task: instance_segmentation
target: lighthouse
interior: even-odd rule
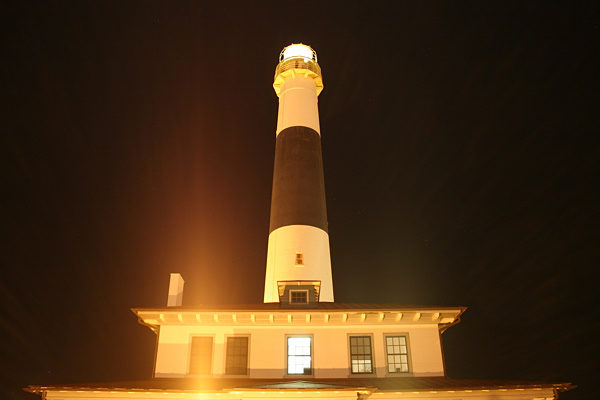
[[[279,99],[274,170],[264,296],[264,303],[279,302],[294,305],[303,305],[334,301],[324,181],[318,106],[318,97],[323,88],[322,76],[316,53],[309,45],[293,44],[284,48],[280,55],[275,74],[273,86]]]
[[[570,383],[548,383],[446,378],[441,335],[459,321],[465,307],[438,307],[395,304],[333,303],[333,294],[317,100],[323,85],[316,54],[310,46],[294,44],[283,49],[275,74],[274,88],[279,98],[279,111],[276,134],[276,149],[264,302],[247,304],[205,304],[185,306],[182,301],[184,281],[180,274],[172,272],[166,307],[140,308],[133,309],[140,323],[157,335],[152,378],[144,380],[60,385],[33,385],[26,389],[48,400],[80,399],[93,400],[204,399],[208,400],[281,399],[383,400],[424,399],[555,399],[558,392],[573,388]]]

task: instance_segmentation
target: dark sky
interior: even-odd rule
[[[166,306],[169,272],[181,272],[186,280],[183,305],[262,302],[277,110],[272,80],[280,49],[293,42],[309,43],[317,51],[326,86],[319,99],[335,294],[337,301],[453,306],[469,306],[460,323],[443,334],[447,370],[449,377],[568,381],[581,386],[560,398],[580,399],[600,396],[593,385],[598,367],[597,235],[598,109],[598,2],[347,2],[282,2],[18,1],[1,5],[2,58],[0,62],[2,141],[0,322],[1,398],[31,399],[19,389],[29,384],[141,379],[151,376],[155,335],[137,323],[130,307]]]

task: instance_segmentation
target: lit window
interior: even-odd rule
[[[212,352],[213,337],[192,337],[190,364],[190,374],[211,374]]]
[[[291,304],[307,304],[308,302],[308,291],[306,290],[290,290],[289,292],[290,300],[289,298]]]
[[[351,370],[352,374],[373,373],[372,353],[371,344],[371,336],[358,336],[356,337],[350,337]]]
[[[309,46],[301,44],[293,44],[288,46],[284,49],[282,53],[281,60],[286,60],[292,58],[302,58],[305,62],[309,60],[313,60],[315,58],[313,54],[314,51]]]
[[[308,336],[302,337],[287,337],[287,371],[289,375],[312,375],[312,337]]]
[[[225,373],[229,375],[247,375],[248,353],[248,337],[227,337],[226,358],[226,364]]]
[[[388,371],[390,373],[404,373],[409,372],[408,351],[407,340],[405,336],[386,336],[386,347]]]
[[[295,265],[299,266],[303,266],[304,264],[304,262],[303,253],[296,253],[295,264]]]

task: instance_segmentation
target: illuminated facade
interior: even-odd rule
[[[464,307],[422,307],[391,304],[351,304],[334,302],[326,211],[317,98],[323,87],[321,71],[313,48],[301,44],[288,46],[283,50],[275,74],[274,88],[279,98],[274,178],[264,297],[263,303],[193,307],[182,307],[183,279],[179,274],[171,274],[167,307],[132,309],[140,321],[158,336],[153,378],[145,381],[109,382],[81,385],[30,386],[28,390],[42,394],[45,399],[303,399],[554,399],[559,391],[570,389],[571,384],[533,383],[450,379],[446,377],[440,334],[458,322]]]

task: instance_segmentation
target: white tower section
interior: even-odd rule
[[[316,52],[311,48],[302,44],[292,44],[284,49],[280,56],[280,62],[277,67],[273,86],[279,98],[279,107],[277,129],[277,135],[284,129],[295,126],[304,126],[312,129],[320,135],[320,130],[318,108],[318,96],[323,88],[322,78],[320,68],[317,63]]]
[[[334,301],[326,210],[318,108],[318,96],[323,88],[321,72],[315,51],[309,46],[301,44],[292,44],[283,50],[277,67],[273,86],[279,98],[279,107],[276,137],[276,148],[270,228],[268,247],[264,302],[289,302],[292,297],[290,290],[303,289],[308,292],[307,302],[319,301],[330,302]]]

